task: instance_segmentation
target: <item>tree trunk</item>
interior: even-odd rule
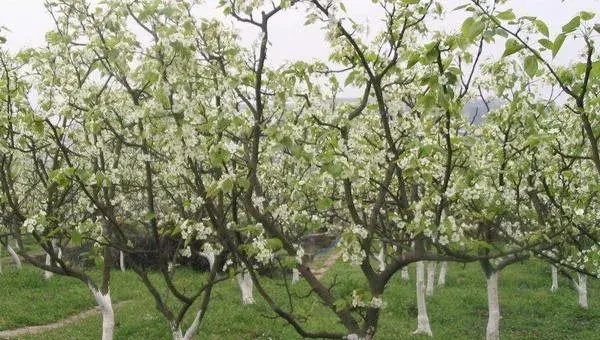
[[[44,278],[47,280],[51,279],[53,275],[53,273],[49,271],[44,271]],[[51,264],[51,258],[49,254],[47,252],[45,259],[45,265],[50,266]]]
[[[429,261],[427,265],[427,282],[426,295],[429,296],[433,295],[435,282],[435,276],[437,263],[434,261]]]
[[[199,310],[196,315],[192,324],[184,334],[183,333],[180,327],[175,327],[177,326],[172,327],[172,331],[173,339],[176,340],[190,340],[192,339],[194,334],[197,332],[202,314],[202,310]]]
[[[110,291],[103,295],[100,291],[90,286],[90,290],[91,290],[102,313],[102,340],[112,340],[114,331],[114,315],[110,293]]]
[[[438,280],[438,285],[441,286],[445,286],[446,281],[446,277],[448,265],[447,261],[443,261],[441,264],[440,269]]]
[[[298,269],[294,268],[292,270],[292,284],[297,283],[300,279],[300,274]]]
[[[236,277],[241,290],[242,296],[242,301],[244,305],[250,304],[254,304],[253,293],[253,283],[250,274],[245,270],[242,272],[237,274]]]
[[[126,270],[125,264],[125,260],[123,251],[120,251],[119,258],[120,261],[119,264],[121,271],[125,272]]]
[[[488,310],[489,315],[486,332],[486,340],[500,340],[500,312],[499,305],[498,282],[498,272],[493,272],[487,279]]]
[[[44,277],[47,281],[48,280],[53,276],[53,273],[49,271],[45,271],[44,273]],[[47,253],[46,256],[45,263],[48,267],[52,264],[51,260],[51,256]],[[52,249],[54,252],[57,248],[57,243],[56,239],[52,239],[51,242]],[[60,260],[62,257],[62,249],[58,247],[58,253],[57,255]]]
[[[17,269],[21,269],[22,265],[21,261],[18,255],[8,243],[7,244],[7,250],[13,262],[17,268]]]
[[[579,273],[578,274],[578,282],[574,283],[577,289],[579,297],[579,303],[580,307],[584,309],[588,309],[587,288],[587,276],[583,274]]]
[[[198,254],[203,257],[206,258],[209,263],[209,268],[212,272],[212,269],[214,265],[216,256],[215,252],[211,252],[213,251],[207,253],[203,252],[199,252]]]
[[[552,271],[552,281],[551,292],[556,292],[558,289],[558,270],[556,266],[552,265],[551,267]]]
[[[401,273],[401,279],[406,282],[408,282],[410,280],[409,271],[407,266],[406,266],[402,268]]]
[[[379,266],[379,271],[382,272],[384,271],[386,267],[385,258],[385,250],[383,246],[382,247],[379,253],[377,257],[376,256]]]
[[[418,318],[417,328],[412,334],[426,334],[432,337],[432,332],[431,330],[427,313],[425,297],[425,263],[422,261],[417,262],[416,279],[417,302],[418,312]]]

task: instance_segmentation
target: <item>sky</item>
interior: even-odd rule
[[[271,25],[270,39],[269,62],[273,64],[280,64],[289,60],[326,60],[329,51],[322,32],[316,24],[310,27],[304,26],[304,10],[291,10],[291,13],[286,13],[275,17]],[[54,26],[43,5],[44,0],[0,0],[0,26],[5,26],[12,31],[5,34],[8,40],[6,46],[14,52],[22,48],[40,46],[44,44],[44,34]],[[514,9],[515,14],[537,16],[548,24],[552,35],[558,33],[562,26],[581,10],[591,11],[599,14],[594,20],[600,22],[600,0],[509,0],[506,7]],[[361,23],[367,23],[374,33],[380,25],[380,9],[369,0],[343,0],[352,18]],[[450,13],[444,21],[435,23],[432,28],[439,30],[458,30],[465,17],[464,14],[449,11],[469,0],[447,0],[443,2]],[[567,63],[580,53],[580,48],[572,42],[567,41],[555,62]],[[243,24],[236,25],[244,41],[250,42],[256,39],[256,30]],[[216,9],[217,0],[205,0],[203,16],[219,16],[220,11]],[[503,51],[504,44],[500,42],[487,48],[488,56],[497,55]]]

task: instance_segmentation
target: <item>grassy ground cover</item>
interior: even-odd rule
[[[598,339],[600,332],[600,284],[595,280],[589,280],[590,309],[586,311],[577,307],[577,296],[570,283],[562,277],[558,293],[549,292],[550,280],[549,266],[535,261],[509,266],[501,275],[500,294],[502,315],[501,328],[503,339]],[[85,286],[77,280],[58,276],[49,281],[44,281],[41,271],[26,265],[20,272],[7,267],[0,279],[0,330],[50,323],[94,306],[93,298]],[[436,339],[484,339],[487,316],[487,307],[484,277],[479,265],[450,265],[446,288],[436,288],[434,296],[427,301],[432,328]],[[274,318],[268,307],[255,292],[257,303],[251,306],[242,306],[240,292],[233,278],[217,286],[198,339],[299,339],[293,329],[280,319]],[[114,302],[129,301],[116,310],[115,339],[170,339],[170,333],[166,324],[154,307],[153,301],[133,272],[113,273],[112,294]],[[413,280],[410,284],[403,283],[398,276],[392,281],[384,299],[388,305],[381,317],[378,339],[397,339],[412,338],[411,332],[416,323],[416,305]],[[335,319],[312,294],[294,305],[294,313],[304,319],[307,328],[313,330],[342,330]],[[100,338],[100,315],[46,333],[28,336],[22,339],[91,339]],[[351,294],[352,290],[365,284],[356,270],[338,262],[327,274],[327,281],[339,276],[335,290],[340,298]],[[203,279],[203,274],[189,269],[181,269],[178,275],[178,283],[189,291]],[[281,280],[265,280],[265,285],[275,292],[274,297],[285,306],[288,301]],[[301,296],[306,295],[308,288],[303,282],[292,287],[292,293]]]

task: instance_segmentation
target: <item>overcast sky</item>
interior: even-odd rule
[[[317,26],[307,27],[303,25],[305,20],[303,11],[297,10],[275,17],[271,27],[271,45],[269,59],[270,63],[279,64],[287,60],[303,60],[326,59],[329,52],[322,33]],[[52,22],[43,5],[44,0],[0,0],[0,26],[5,26],[12,31],[6,34],[8,40],[7,45],[10,50],[16,51],[22,48],[44,45],[44,33],[52,28]],[[531,0],[511,0],[507,6],[513,8],[517,15],[535,15],[549,24],[552,34],[557,34],[562,26],[581,10],[585,10],[600,13],[600,0]],[[369,24],[373,31],[377,31],[381,10],[369,0],[344,0],[349,12],[356,21]],[[465,14],[450,13],[445,21],[436,23],[433,28],[441,30],[458,30]],[[576,45],[566,42],[557,60],[563,64],[574,58],[580,51]],[[238,25],[242,37],[247,41],[252,41],[256,36],[256,31],[246,25]],[[205,16],[217,15],[220,11],[214,10],[218,0],[205,0],[206,6]],[[448,10],[467,2],[467,0],[448,0],[443,2]],[[497,54],[503,50],[503,43],[488,48],[488,53]],[[600,21],[600,15],[593,20]]]

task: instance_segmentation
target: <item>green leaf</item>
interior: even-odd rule
[[[580,11],[580,18],[585,21],[587,21],[593,19],[595,17],[595,13],[590,12],[586,11],[582,11],[581,13]]]
[[[345,80],[344,85],[346,87],[351,84],[353,83],[356,78],[360,73],[358,70],[353,70],[353,71],[349,73]]]
[[[552,53],[554,58],[557,55],[563,44],[566,38],[566,35],[562,33],[558,35],[553,44]]]
[[[230,177],[226,177],[222,182],[222,186],[221,187],[224,193],[229,193],[233,190],[234,184],[234,179]]]
[[[516,40],[511,38],[506,41],[505,47],[505,51],[502,57],[506,57],[511,55],[520,51],[524,46]]]
[[[581,20],[582,19],[578,16],[575,17],[565,25],[562,28],[562,32],[566,34],[574,31],[579,27]]]
[[[73,243],[77,244],[81,244],[82,240],[83,240],[82,236],[77,230],[73,230],[71,233],[71,239]]]
[[[468,36],[469,32],[470,32],[471,28],[475,22],[475,19],[472,17],[468,17],[463,23],[461,29],[463,36]]]
[[[281,249],[283,246],[283,244],[281,240],[277,238],[266,239],[266,246],[268,249],[275,250]]]
[[[497,14],[496,17],[497,18],[501,20],[514,20],[516,17],[512,9],[510,9],[505,11],[504,11]]]
[[[465,5],[461,5],[453,9],[452,11],[458,11],[462,9],[464,9],[470,6],[470,4],[463,4]]]
[[[420,0],[403,0],[402,2],[407,5],[414,4],[418,4]]]
[[[333,163],[328,166],[325,167],[325,170],[334,178],[338,178],[341,174],[343,170],[341,166],[337,164]]]
[[[149,221],[153,220],[156,216],[155,214],[151,212],[147,212],[144,216],[144,221],[148,222]]]
[[[408,59],[407,64],[407,68],[409,69],[411,68],[418,63],[420,59],[420,55],[416,53],[413,54],[412,53]]]
[[[331,198],[325,197],[326,198],[322,198],[317,201],[316,206],[319,211],[327,210],[328,209],[332,206],[334,202]]]
[[[595,24],[593,28],[597,33],[600,33],[600,24]]]
[[[537,73],[538,69],[538,60],[536,56],[530,55],[532,56],[527,56],[524,61],[524,65],[525,71],[529,76],[530,77],[532,77]]]
[[[549,30],[547,25],[542,21],[538,19],[537,18],[534,22],[537,28],[540,33],[547,37],[549,36]]]
[[[543,38],[545,39],[540,39],[539,42],[542,46],[549,50],[553,50],[554,45],[553,42],[548,39],[547,39]]]
[[[470,41],[474,39],[482,33],[485,28],[485,23],[482,21],[476,21],[473,17],[469,17],[462,23],[461,30],[462,34],[466,39]]]

